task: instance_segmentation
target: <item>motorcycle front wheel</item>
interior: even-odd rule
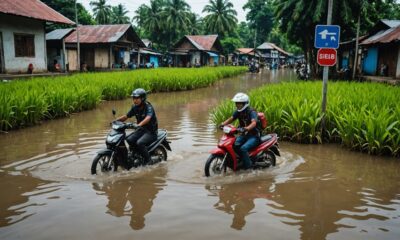
[[[91,174],[93,175],[102,172],[102,173],[112,171],[117,171],[117,167],[118,167],[112,159],[110,154],[97,154],[92,163],[91,170]]]
[[[222,155],[217,155],[214,154],[210,155],[206,162],[205,167],[205,175],[206,177],[215,176],[221,175],[226,169],[226,167],[224,163],[223,165],[223,160],[224,156]]]

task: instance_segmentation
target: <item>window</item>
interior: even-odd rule
[[[15,55],[15,57],[33,57],[35,56],[35,52],[34,35],[22,34],[14,34]]]

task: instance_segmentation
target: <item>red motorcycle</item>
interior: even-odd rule
[[[239,129],[231,125],[227,125],[223,127],[224,134],[218,143],[218,147],[210,151],[211,154],[208,159],[205,165],[205,176],[208,177],[214,175],[219,175],[226,172],[228,167],[234,171],[237,171],[243,168],[243,162],[239,159],[239,155],[234,151],[234,145],[236,138],[235,134],[240,133]],[[280,156],[277,133],[270,134],[261,136],[260,144],[248,153],[253,164],[254,168],[265,168],[276,165],[276,156]]]

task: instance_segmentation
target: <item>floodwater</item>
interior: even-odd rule
[[[131,105],[131,100],[104,102],[97,109],[72,115],[68,118],[49,121],[37,126],[0,135],[0,239],[166,239],[382,239],[400,239],[400,160],[352,152],[337,145],[303,145],[284,142],[280,144],[282,156],[278,158],[276,167],[264,170],[234,173],[224,177],[205,178],[202,171],[210,149],[214,148],[221,133],[215,129],[210,120],[210,110],[223,100],[232,97],[237,91],[245,91],[261,85],[296,79],[291,71],[266,71],[261,74],[246,74],[230,79],[224,79],[211,87],[191,91],[151,94],[149,98],[156,110],[160,128],[167,128],[173,151],[168,153],[168,161],[158,165],[103,175],[90,176],[91,162],[97,151],[105,147],[104,141],[112,118],[111,109],[115,107],[120,115],[125,113]]]

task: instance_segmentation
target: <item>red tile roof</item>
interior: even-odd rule
[[[187,35],[186,37],[193,43],[194,41],[194,45],[201,50],[211,50],[218,37],[218,35]],[[197,44],[198,46],[195,45]]]
[[[137,35],[130,24],[120,24],[116,25],[89,25],[79,26],[79,43],[109,43],[116,42],[131,28],[133,36],[135,42],[141,47],[145,47],[144,43],[141,40]],[[75,31],[69,35],[65,40],[66,43],[77,43],[77,35]]]
[[[0,13],[2,13],[20,16],[51,22],[67,24],[74,24],[74,22],[64,16],[51,8],[45,4],[38,0],[0,0]]]

